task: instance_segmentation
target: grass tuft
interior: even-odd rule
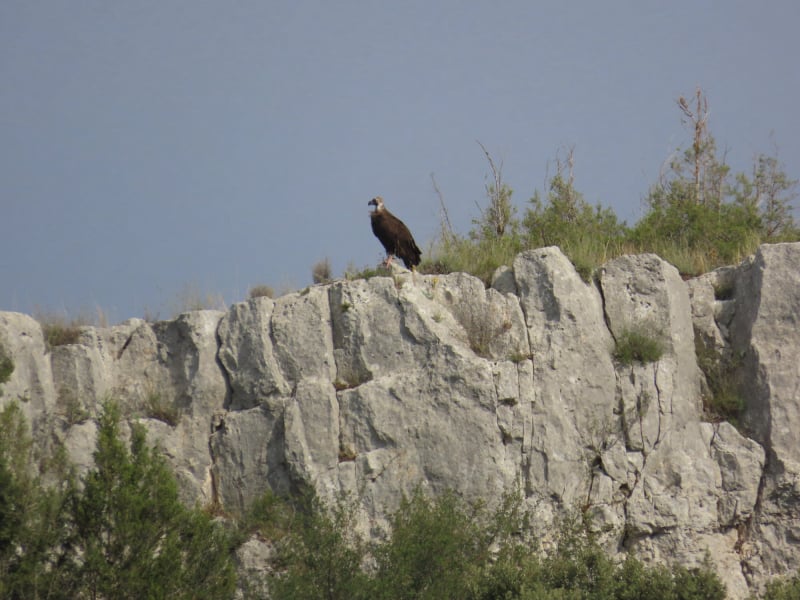
[[[249,290],[248,298],[252,299],[261,297],[274,298],[274,290],[271,286],[260,284],[262,285],[256,285]]]
[[[661,358],[665,350],[664,345],[659,336],[651,333],[643,329],[627,329],[620,334],[617,338],[613,354],[614,359],[619,363],[623,365],[630,365],[636,362],[643,364],[655,362]]]
[[[740,429],[740,420],[746,404],[736,382],[736,374],[741,365],[741,361],[723,355],[711,349],[706,348],[697,335],[696,340],[696,352],[698,365],[705,376],[708,390],[703,399],[704,411],[707,419],[712,422],[726,420],[736,427]]]
[[[159,391],[155,390],[151,390],[146,394],[143,407],[145,415],[149,418],[157,419],[173,427],[177,426],[180,416],[179,410],[175,407],[173,403],[165,399]]]

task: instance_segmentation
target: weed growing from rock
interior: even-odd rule
[[[636,362],[643,364],[655,362],[661,358],[665,350],[664,345],[659,336],[640,328],[634,328],[625,330],[617,336],[613,356],[616,361],[623,365],[630,365]]]

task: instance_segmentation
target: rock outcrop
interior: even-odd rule
[[[586,284],[557,247],[520,253],[511,267],[499,271],[491,289],[466,274],[428,276],[405,274],[317,286],[273,300],[259,297],[222,311],[195,311],[157,324],[134,319],[110,328],[83,328],[78,343],[47,350],[39,323],[24,315],[0,311],[0,349],[14,361],[15,371],[2,388],[0,403],[19,400],[42,450],[61,442],[79,467],[90,467],[97,411],[105,398],[118,398],[127,416],[142,422],[173,465],[186,503],[217,504],[234,513],[265,492],[294,493],[310,486],[328,500],[345,491],[358,501],[358,524],[366,535],[383,530],[402,496],[420,485],[434,493],[452,489],[469,499],[497,500],[507,490],[520,489],[536,517],[537,532],[546,539],[555,518],[565,510],[588,510],[611,552],[632,552],[645,560],[698,566],[708,555],[734,598],[742,598],[773,576],[795,571],[800,561],[800,448],[795,431],[800,427],[800,243],[765,246],[743,264],[684,282],[673,267],[654,255],[623,256],[608,263]],[[744,403],[740,430],[726,422],[708,422],[702,397],[711,393],[697,360],[696,349],[726,365]],[[656,362],[621,364],[612,358],[614,345],[632,331],[656,339],[664,352]],[[249,557],[269,554],[252,542]]]

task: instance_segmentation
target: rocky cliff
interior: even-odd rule
[[[240,510],[266,490],[287,494],[311,485],[326,499],[345,491],[358,500],[360,525],[367,534],[381,531],[402,496],[420,485],[434,493],[451,488],[467,498],[496,499],[506,490],[521,488],[543,537],[561,511],[577,508],[590,511],[612,552],[629,551],[646,560],[697,565],[708,553],[733,598],[742,598],[773,575],[794,572],[800,564],[800,342],[800,243],[765,246],[740,266],[719,270],[685,283],[673,267],[654,255],[625,256],[606,263],[592,283],[585,283],[557,247],[528,251],[497,273],[490,289],[466,274],[428,276],[405,274],[312,287],[277,299],[259,298],[234,305],[226,312],[197,310],[157,324],[134,319],[110,328],[83,328],[78,343],[46,349],[40,324],[22,313],[0,313],[0,345],[16,364],[0,401],[20,400],[40,447],[62,442],[77,465],[90,466],[99,406],[106,397],[118,398],[128,415],[141,421],[173,465],[185,501]],[[704,418],[703,395],[713,393],[698,365],[698,355],[712,361],[745,402],[739,428]],[[613,358],[615,343],[633,330],[659,340],[665,352],[656,362],[623,364]]]

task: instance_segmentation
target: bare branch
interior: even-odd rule
[[[452,240],[455,236],[449,217],[444,198],[435,178],[433,171],[430,175],[434,190],[439,200],[440,206],[440,220],[441,234],[444,241]]]

